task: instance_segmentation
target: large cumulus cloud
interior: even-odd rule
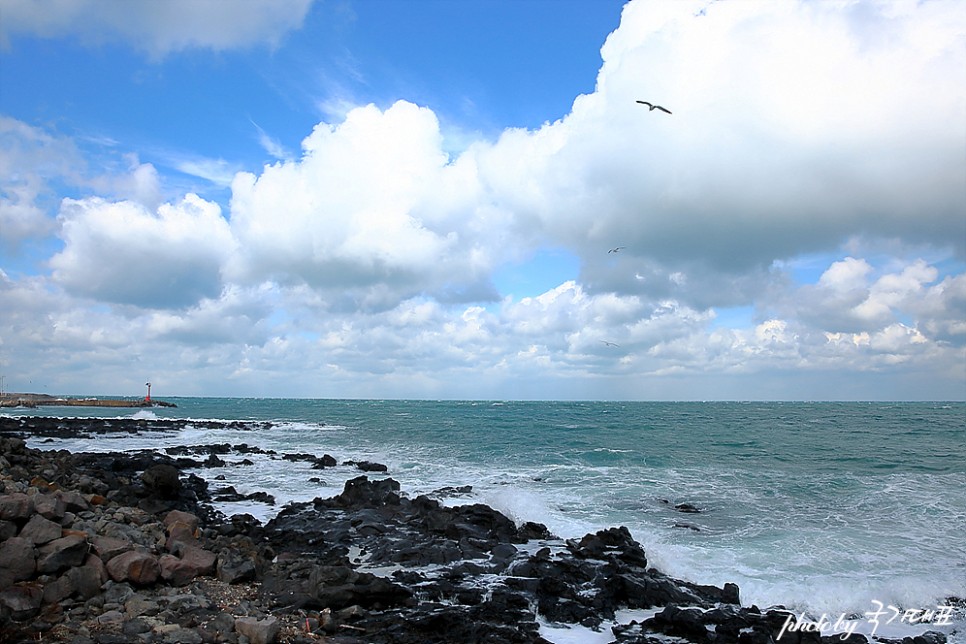
[[[492,153],[500,158],[491,166],[513,172],[513,186],[539,185],[518,208],[541,223],[546,235],[582,252],[591,281],[605,288],[631,289],[628,273],[608,270],[600,248],[620,244],[643,264],[656,261],[668,272],[683,270],[708,278],[723,271],[735,277],[796,255],[835,247],[853,235],[886,236],[953,247],[961,259],[966,249],[962,214],[966,209],[966,182],[962,152],[966,145],[966,101],[955,79],[964,60],[964,16],[950,3],[681,3],[635,2],[625,7],[620,28],[607,39],[595,93],[577,98],[571,114],[529,136],[508,133]],[[675,114],[648,111],[636,98],[666,104]]]
[[[438,122],[431,110],[400,101],[383,112],[372,105],[352,110],[341,125],[320,124],[304,142],[301,159],[265,167],[260,175],[240,173],[232,184],[231,227],[241,249],[230,265],[230,276],[243,282],[270,279],[287,285],[304,283],[330,295],[335,306],[343,296],[352,307],[386,308],[423,291],[443,299],[461,293],[469,299],[495,296],[488,285],[488,272],[503,252],[493,241],[492,222],[485,220],[492,209],[477,200],[476,177],[459,163],[451,164],[442,149]]]
[[[217,205],[190,194],[177,204],[162,204],[154,214],[135,202],[109,202],[96,198],[64,201],[60,217],[65,248],[50,259],[53,280],[72,293],[102,301],[146,307],[179,307],[195,303],[204,297],[217,297],[221,290],[221,266],[234,249],[234,241]]]

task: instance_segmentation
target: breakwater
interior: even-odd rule
[[[43,406],[91,407],[120,408],[176,407],[175,404],[159,400],[139,398],[60,397],[43,394],[5,393],[0,396],[0,407],[7,408],[23,407],[32,408]]]

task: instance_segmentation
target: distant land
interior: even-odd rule
[[[177,407],[173,403],[141,397],[113,398],[81,397],[55,396],[46,394],[26,393],[2,393],[0,397],[0,408],[11,408],[20,407],[33,408],[41,406],[73,406],[96,407],[129,408],[170,407]]]

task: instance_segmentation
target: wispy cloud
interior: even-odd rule
[[[230,186],[236,174],[242,170],[243,166],[239,162],[232,163],[222,159],[213,159],[194,156],[168,158],[168,165],[185,174],[203,179],[219,187],[225,188]]]
[[[258,125],[255,121],[249,119],[256,130],[258,142],[267,153],[277,160],[288,160],[292,159],[292,154],[276,139],[267,134],[263,128]]]

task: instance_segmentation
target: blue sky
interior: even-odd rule
[[[421,105],[432,105],[454,153],[470,138],[495,137],[506,127],[535,128],[566,115],[576,95],[593,91],[603,39],[618,25],[622,3],[611,0],[589,3],[582,0],[527,0],[521,3],[492,0],[402,2],[377,0],[362,2],[318,2],[310,5],[300,28],[287,33],[282,43],[257,43],[221,52],[205,48],[174,52],[132,51],[132,42],[101,34],[93,43],[85,36],[66,33],[61,38],[41,38],[12,33],[1,72],[4,88],[3,107],[7,113],[33,124],[45,124],[75,138],[91,154],[128,151],[161,170],[175,171],[186,161],[224,162],[224,170],[254,169],[276,160],[278,154],[297,155],[301,141],[321,119],[340,120],[349,107],[372,102],[383,108],[402,98]],[[218,196],[209,186],[193,184],[191,188]]]
[[[0,369],[8,390],[42,389],[52,393],[127,393],[152,380],[156,394],[327,397],[673,399],[966,399],[966,66],[966,13],[957,2],[770,3],[638,0],[321,1],[23,2],[0,0]],[[637,98],[665,104],[674,114],[646,110]]]

